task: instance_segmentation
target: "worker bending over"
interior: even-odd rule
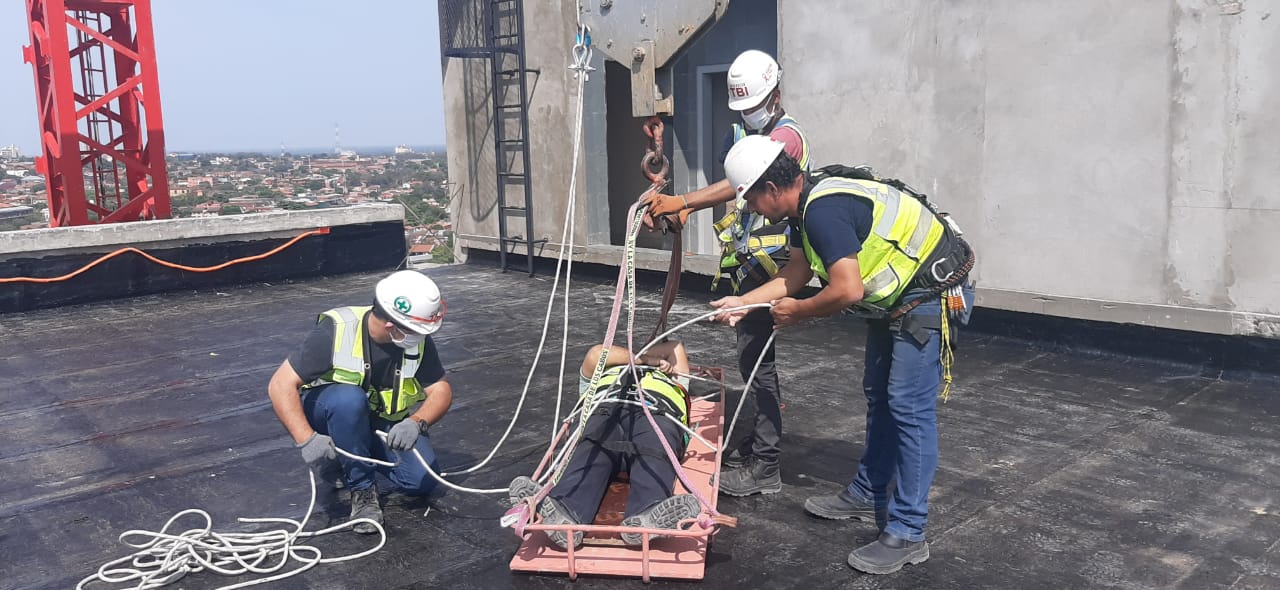
[[[867,401],[865,450],[853,481],[839,493],[807,499],[806,511],[824,518],[876,521],[881,532],[878,539],[849,553],[848,564],[863,572],[885,574],[930,557],[925,535],[929,491],[938,463],[936,400],[943,377],[951,326],[966,322],[974,293],[965,283],[974,257],[953,223],[905,183],[877,178],[866,169],[830,165],[809,176],[780,144],[764,137],[749,137],[733,146],[724,166],[735,191],[746,199],[749,209],[773,221],[791,220],[791,260],[773,280],[739,297],[726,297],[711,304],[723,309],[773,301],[771,312],[775,324],[782,329],[809,318],[836,315],[854,306],[869,315],[863,385]],[[793,299],[816,273],[824,286],[813,298]],[[743,312],[727,310],[715,319],[735,324]],[[833,343],[836,354],[854,348],[854,343]]]

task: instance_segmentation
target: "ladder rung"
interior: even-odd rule
[[[519,104],[499,105],[495,108],[499,109],[504,109],[521,108],[527,105],[521,103],[517,103]]]
[[[513,213],[522,215],[527,213],[528,209],[526,207],[518,206],[504,206],[499,208],[508,213]]]
[[[507,139],[503,140],[498,140],[498,144],[511,144],[524,143],[524,139]]]
[[[523,173],[504,172],[500,172],[497,174],[499,177],[518,178],[524,178],[527,176]]]

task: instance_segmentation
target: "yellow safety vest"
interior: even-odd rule
[[[817,199],[832,195],[849,195],[869,201],[873,208],[873,226],[857,256],[864,288],[864,296],[860,305],[873,309],[886,310],[892,307],[907,288],[921,266],[941,241],[945,231],[944,222],[915,198],[893,187],[874,181],[837,177],[825,177],[813,186],[800,212],[803,250],[811,268],[823,281],[829,280],[827,269],[811,245],[803,223],[805,212]]]
[[[741,284],[754,268],[760,267],[770,278],[777,274],[779,268],[772,255],[788,247],[789,229],[786,223],[769,226],[766,219],[747,210],[745,198],[738,194],[732,207],[727,214],[713,225],[722,244],[722,255],[719,273],[713,278],[712,289],[716,288],[723,273],[728,275],[735,293],[740,291]],[[773,128],[783,127],[793,130],[801,139],[801,156],[798,162],[802,170],[809,171],[810,149],[806,136],[794,120],[784,115]],[[734,144],[749,135],[759,134],[759,131],[748,131],[739,123],[732,126]]]
[[[689,425],[689,404],[687,392],[676,380],[657,369],[638,369],[640,376],[640,384],[650,408],[669,415],[686,425]],[[619,398],[634,390],[630,387],[626,393],[621,388],[615,387],[608,391],[621,377],[625,371],[630,372],[629,366],[623,365],[609,368],[601,376],[595,390],[603,395],[602,399]]]
[[[318,319],[328,317],[333,321],[335,329],[331,370],[310,383],[303,386],[304,389],[334,383],[354,385],[365,389],[369,397],[369,406],[372,412],[389,421],[399,421],[406,417],[413,406],[425,399],[425,393],[415,377],[425,346],[425,341],[414,350],[406,350],[395,373],[397,380],[391,389],[375,390],[369,382],[370,365],[365,358],[365,317],[371,310],[371,306],[348,306],[325,311]]]

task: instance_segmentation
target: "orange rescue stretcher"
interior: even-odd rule
[[[566,573],[571,580],[582,574],[641,578],[647,583],[653,578],[699,580],[704,577],[707,551],[712,534],[719,525],[736,526],[736,518],[710,513],[705,505],[699,518],[682,521],[677,529],[639,529],[621,526],[628,487],[623,477],[611,483],[595,519],[591,525],[543,525],[536,521],[524,527],[523,542],[510,563],[511,570],[538,573]],[[715,509],[718,493],[718,471],[724,426],[725,387],[722,368],[695,368],[691,373],[708,377],[718,382],[720,394],[693,401],[690,417],[690,427],[715,448],[711,448],[695,437],[691,437],[683,457],[682,466],[686,477],[701,496]],[[561,549],[545,535],[534,531],[565,531],[570,539],[575,531],[585,532],[582,547]],[[619,536],[623,532],[640,532],[643,544],[639,548],[623,544]],[[534,474],[535,480],[547,466],[555,449],[554,444]],[[691,493],[677,477],[673,493]],[[651,539],[651,535],[663,535],[660,539]]]

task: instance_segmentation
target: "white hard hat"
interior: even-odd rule
[[[779,85],[780,69],[776,61],[766,53],[756,50],[748,50],[739,55],[732,63],[727,75],[727,81],[729,97],[728,107],[735,111],[744,111],[760,105],[769,94]]]
[[[727,178],[734,190],[735,196],[742,197],[778,157],[784,148],[783,144],[764,135],[749,135],[736,142],[728,152],[724,164],[724,168]]]
[[[428,335],[438,330],[442,322],[446,307],[446,303],[436,284],[428,277],[416,271],[403,270],[394,273],[378,282],[375,289],[375,301],[382,311],[395,323],[417,334]]]

